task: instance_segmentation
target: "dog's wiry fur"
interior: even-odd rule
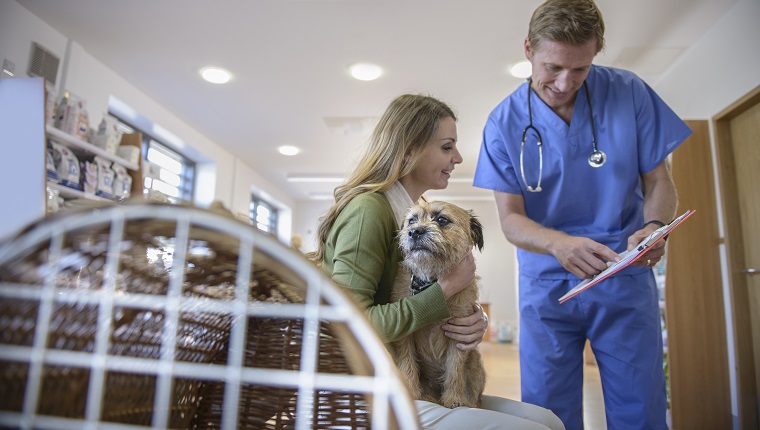
[[[427,285],[442,277],[476,245],[480,250],[483,246],[482,226],[473,213],[450,203],[439,201],[421,203],[411,208],[399,233],[399,242],[404,258],[395,281],[391,301],[397,301],[415,292],[410,287],[412,277],[418,278],[416,284]],[[479,407],[485,384],[485,371],[480,353],[476,349],[464,351],[455,347],[457,342],[445,336],[440,327],[444,320],[421,329],[392,345],[397,363],[406,380],[412,396],[417,399],[434,402],[449,408],[462,406]],[[472,315],[474,303],[478,301],[477,276],[474,282],[446,301],[453,318]]]

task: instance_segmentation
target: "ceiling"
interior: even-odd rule
[[[535,0],[19,0],[18,2],[195,129],[224,148],[297,200],[329,196],[337,183],[288,183],[287,176],[310,175],[342,176],[352,168],[374,122],[394,96],[408,92],[429,94],[448,102],[458,114],[458,145],[465,161],[456,168],[447,191],[435,193],[440,198],[474,199],[491,197],[490,193],[470,186],[478,156],[482,127],[491,109],[522,82],[506,73],[509,65],[524,58],[522,45],[531,13],[541,1]],[[670,66],[738,1],[734,0],[597,0],[607,26],[607,48],[596,57],[596,63],[629,68],[654,85]],[[346,68],[354,62],[373,62],[386,71],[376,82],[357,81],[350,77]],[[231,70],[234,79],[226,85],[212,85],[200,79],[198,70],[211,64]],[[287,158],[276,151],[279,145],[294,145],[303,149],[299,155]]]

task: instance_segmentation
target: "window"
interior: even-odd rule
[[[143,181],[143,188],[144,196],[150,196],[158,193],[166,198],[172,203],[192,203],[195,169],[195,163],[181,154],[171,149],[144,131],[126,122],[112,113],[120,122],[120,128],[125,133],[131,133],[142,132]]]
[[[192,203],[192,192],[194,172],[194,163],[171,149],[152,139],[144,139],[145,159],[151,163],[150,168],[144,170],[144,191],[147,195],[154,191],[166,195],[172,203]]]
[[[269,234],[277,236],[277,229],[278,213],[276,208],[269,203],[253,195],[250,206],[250,217],[254,225],[260,230]]]

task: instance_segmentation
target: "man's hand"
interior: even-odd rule
[[[645,253],[645,254],[632,264],[634,265],[652,267],[658,263],[665,254],[665,240],[661,240],[657,244]],[[643,240],[654,232],[659,226],[650,223],[639,230],[629,237],[627,249],[631,250]]]
[[[611,248],[587,238],[567,235],[564,235],[561,239],[552,244],[550,251],[558,260],[565,269],[582,279],[590,278],[606,269],[608,266],[607,262],[615,262],[620,260],[619,256]]]

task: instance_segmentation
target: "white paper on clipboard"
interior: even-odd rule
[[[608,268],[591,279],[586,279],[573,288],[559,299],[559,304],[563,303],[583,291],[595,285],[638,260],[656,244],[668,235],[679,225],[694,213],[696,210],[687,210],[685,213],[678,217],[668,224],[657,229],[644,239],[635,247],[619,254],[621,259],[617,262],[612,263],[608,263]]]

